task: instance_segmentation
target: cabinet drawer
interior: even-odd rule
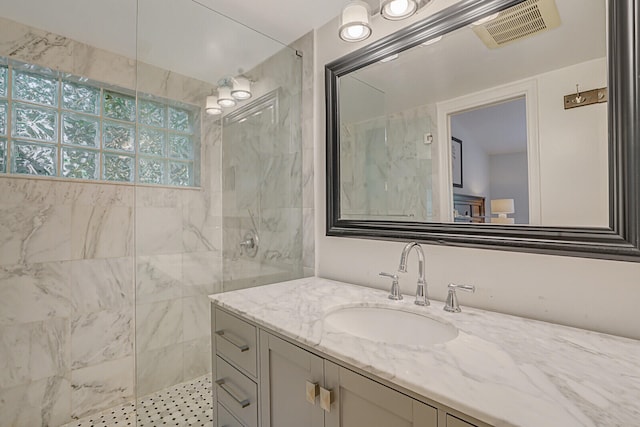
[[[219,357],[216,357],[216,387],[217,401],[222,404],[243,423],[250,427],[257,427],[258,403],[258,398],[257,385],[238,370]]]
[[[230,362],[236,366],[246,371],[255,378],[257,377],[257,352],[256,345],[257,341],[256,334],[256,328],[252,325],[238,318],[216,308],[215,313],[215,340],[217,353],[223,356]]]
[[[228,411],[222,405],[218,404],[217,407],[217,427],[243,427],[241,423]]]
[[[462,420],[451,415],[447,414],[446,419],[446,427],[476,427],[475,425]]]

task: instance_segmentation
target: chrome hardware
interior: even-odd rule
[[[226,384],[224,379],[220,379],[215,381],[215,383],[233,399],[237,404],[241,406],[241,408],[245,408],[250,405],[250,400],[247,398],[242,398],[237,396]]]
[[[248,256],[252,258],[256,256],[258,250],[259,240],[257,233],[253,230],[249,230],[251,231],[246,232],[243,238],[243,241],[239,244],[241,248],[241,253],[245,253]]]
[[[398,283],[399,278],[397,275],[389,273],[382,272],[378,275],[385,277],[391,278],[393,280],[390,292],[389,299],[398,301],[403,299],[402,294],[401,296],[399,285],[399,281]]]
[[[319,387],[318,383],[313,383],[309,381],[306,381],[306,400],[310,403],[314,405],[315,405],[316,398],[319,394]]]
[[[222,330],[214,332],[217,335],[237,348],[241,352],[243,352],[248,351],[250,347],[246,344],[240,342],[235,338],[228,334],[227,334]]]
[[[330,407],[333,400],[333,392],[330,390],[325,389],[321,387],[320,388],[320,403],[321,409],[322,409],[327,412],[330,412],[331,408]]]
[[[448,293],[445,305],[443,309],[448,312],[461,312],[456,293],[456,288],[466,292],[475,292],[475,286],[471,285],[458,285],[451,282],[448,286]]]
[[[430,304],[427,293],[427,287],[425,275],[425,260],[424,253],[421,246],[416,242],[411,242],[406,244],[402,252],[398,272],[407,273],[407,262],[408,256],[412,249],[415,248],[418,255],[418,275],[415,304],[422,306],[429,306]]]

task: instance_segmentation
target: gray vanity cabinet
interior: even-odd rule
[[[212,320],[213,339],[214,395],[214,426],[221,427],[437,427],[489,427],[483,423],[472,424],[462,420],[467,417],[436,403],[427,404],[324,358],[289,341],[278,337],[241,317],[227,312],[213,305]]]
[[[390,427],[438,427],[438,421],[437,409],[416,400],[331,362],[325,360],[325,387],[332,392],[331,410],[325,414],[325,427]]]
[[[262,427],[365,427],[437,427],[437,410],[398,392],[313,354],[266,332],[260,333],[260,378]],[[323,409],[322,397],[328,405]]]
[[[262,427],[297,427],[301,426],[316,427],[324,427],[324,413],[319,404],[319,390],[323,382],[323,359],[313,354],[261,330],[260,337],[260,369],[261,373],[260,382]]]

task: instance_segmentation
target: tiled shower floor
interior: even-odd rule
[[[203,376],[144,397],[139,399],[137,411],[134,403],[130,402],[72,422],[62,427],[101,427],[108,426],[112,427],[129,426],[148,427],[163,426],[179,426],[208,427],[212,426],[212,413],[211,376]],[[137,415],[137,424],[135,423]]]

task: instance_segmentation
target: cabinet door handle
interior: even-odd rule
[[[250,400],[247,398],[242,398],[237,396],[226,384],[224,379],[220,379],[215,381],[217,385],[231,397],[237,404],[241,406],[241,408],[245,408],[250,405]]]
[[[236,338],[230,335],[223,330],[215,331],[216,335],[217,335],[237,348],[242,352],[248,351],[250,347],[248,345],[241,342]]]
[[[313,383],[309,381],[306,381],[306,400],[313,405],[315,405],[316,397],[318,396],[319,392],[319,387],[318,383]]]
[[[331,408],[331,404],[333,400],[333,392],[322,387],[320,387],[320,405],[323,410],[327,412],[330,412]]]

